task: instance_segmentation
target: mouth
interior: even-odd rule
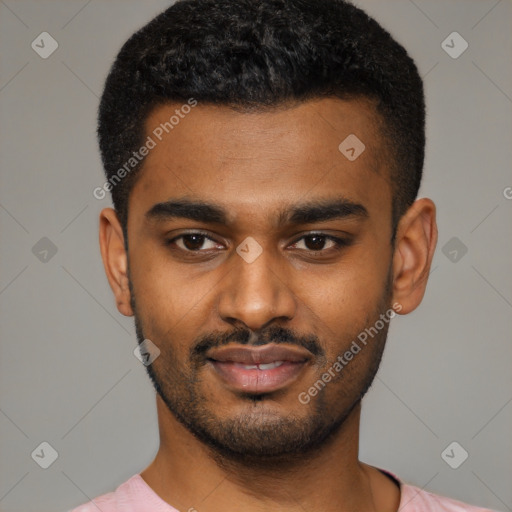
[[[210,350],[207,354],[208,359],[216,374],[221,380],[225,384],[232,390],[255,394],[269,393],[284,388],[297,379],[312,358],[312,354],[304,348],[272,344],[268,344],[260,347],[251,347],[235,345]]]

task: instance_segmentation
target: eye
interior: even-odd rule
[[[349,245],[349,241],[339,238],[321,233],[317,233],[304,236],[294,243],[291,247],[313,252],[329,252],[332,250],[339,250],[343,247]]]
[[[313,233],[304,236],[297,240],[291,247],[297,249],[314,253],[324,253],[328,254],[332,252],[341,250],[344,247],[349,245],[351,241],[321,233]],[[166,241],[166,245],[174,246],[185,253],[199,253],[225,247],[218,243],[204,233],[200,232],[190,232],[178,236]]]
[[[212,239],[200,232],[193,232],[180,235],[166,242],[167,245],[172,245],[174,244],[180,249],[187,252],[201,252],[215,249],[219,245]]]

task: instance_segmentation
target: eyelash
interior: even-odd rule
[[[312,253],[323,253],[328,254],[333,251],[337,252],[350,245],[351,241],[350,240],[337,237],[319,232],[314,232],[302,236],[290,245],[295,245],[300,241],[307,238],[316,236],[324,238],[326,241],[329,240],[335,243],[335,246],[327,249],[322,249],[317,251],[305,249],[298,249],[301,251],[306,251]],[[200,231],[196,231],[192,232],[184,233],[178,236],[168,240],[164,243],[168,246],[172,245],[176,241],[186,236],[194,235],[203,237],[208,240],[217,243],[217,242],[205,233]],[[209,252],[209,250],[202,250],[200,249],[195,251],[178,247],[177,250],[184,252],[189,255],[198,255]]]

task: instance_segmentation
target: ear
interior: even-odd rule
[[[99,239],[102,258],[106,274],[111,288],[114,294],[119,312],[126,316],[134,316],[130,303],[131,294],[129,288],[129,283],[127,271],[128,265],[127,255],[125,250],[124,237],[122,228],[115,211],[111,208],[104,208],[100,214]]]
[[[406,314],[414,310],[420,303],[424,295],[437,240],[436,210],[434,202],[427,198],[423,198],[415,201],[400,220],[397,230],[393,260],[393,304],[397,303],[396,312],[402,314]]]

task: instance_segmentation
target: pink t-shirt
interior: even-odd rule
[[[88,503],[72,510],[69,512],[179,512],[174,508],[164,501],[153,491],[140,475],[136,474],[122,484],[113,492],[101,496]],[[389,475],[400,484],[401,496],[398,512],[496,512],[489,509],[472,506],[446,497],[436,495],[411,485],[405,484],[389,471],[380,470],[385,474]]]

